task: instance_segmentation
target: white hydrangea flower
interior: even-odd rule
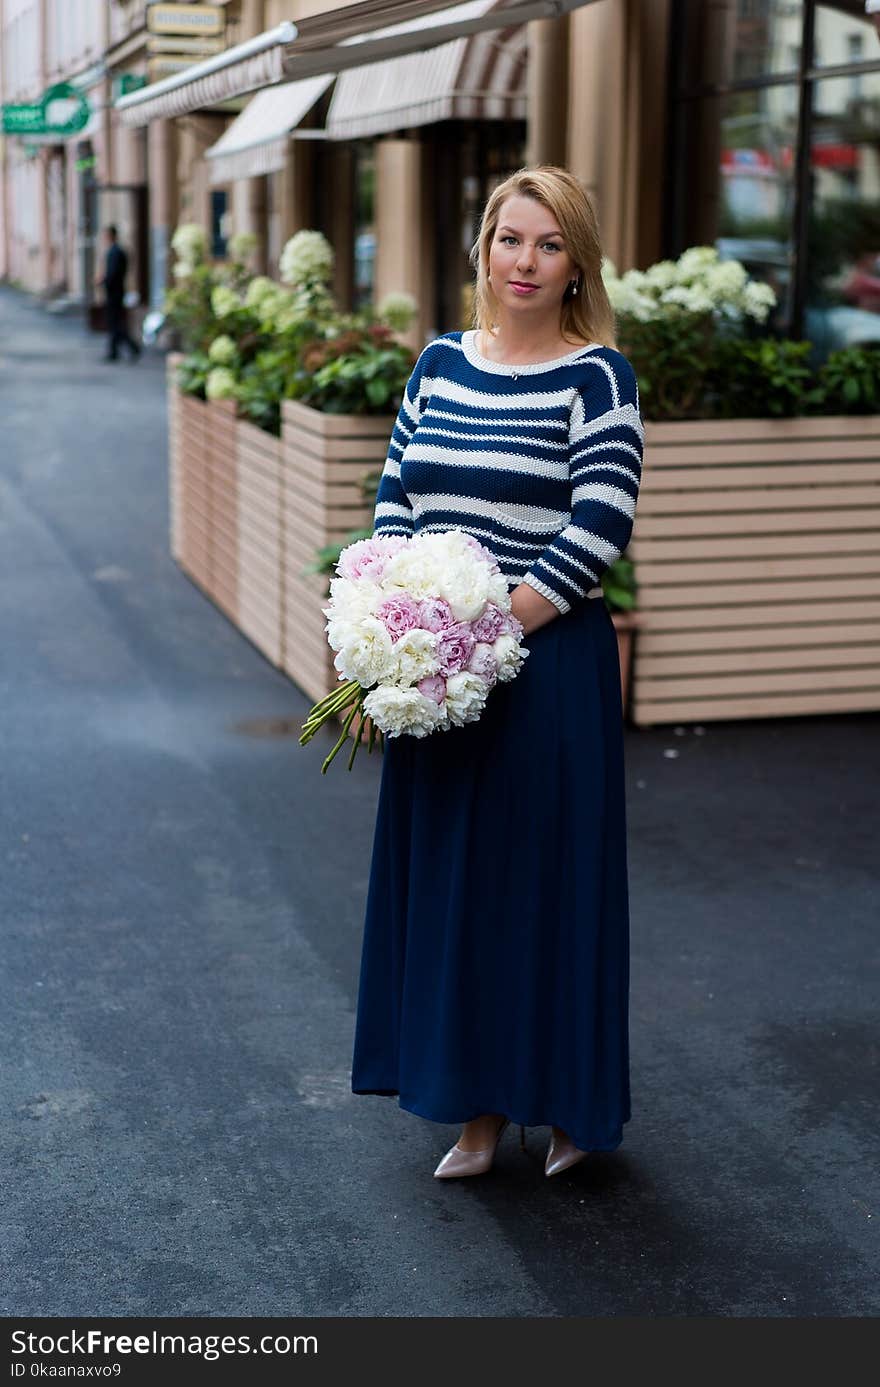
[[[645,271],[644,277],[646,286],[654,291],[661,291],[668,288],[676,282],[676,266],[674,261],[667,259],[656,262]]]
[[[378,316],[382,319],[396,332],[406,332],[412,324],[418,310],[417,300],[405,292],[391,292],[384,297],[378,306],[377,310]]]
[[[207,253],[207,236],[203,227],[196,223],[185,223],[178,226],[172,236],[171,247],[178,261],[186,265],[189,271],[204,261]]]
[[[383,733],[391,737],[405,733],[417,737],[424,737],[443,727],[445,720],[444,713],[440,706],[420,693],[417,688],[401,688],[395,685],[382,685],[368,693],[364,701],[363,708]]]
[[[236,343],[230,336],[223,334],[214,339],[209,346],[208,353],[209,359],[218,366],[229,366],[236,356]]]
[[[745,313],[759,322],[765,322],[770,310],[777,304],[777,297],[771,286],[765,282],[751,281],[743,289],[743,308]]]
[[[236,381],[234,373],[226,367],[218,366],[209,372],[206,379],[205,392],[208,400],[215,400],[231,398],[235,398],[236,392]]]
[[[244,262],[257,251],[259,243],[259,237],[254,232],[239,232],[232,236],[229,243],[230,252],[234,260]]]
[[[299,285],[313,281],[327,283],[331,279],[335,257],[333,248],[325,236],[317,230],[301,230],[287,241],[282,251],[279,268],[282,282],[292,285]]]
[[[694,246],[683,252],[676,262],[676,278],[678,283],[687,284],[707,271],[710,267],[718,262],[719,256],[716,246]]]
[[[447,719],[452,726],[462,726],[479,718],[487,699],[489,691],[488,685],[476,675],[468,671],[462,671],[447,678],[445,709]]]
[[[264,275],[257,275],[249,281],[245,295],[245,304],[248,308],[257,309],[263,301],[274,296],[278,287],[272,279]]]
[[[709,296],[720,304],[737,304],[748,280],[748,275],[744,266],[737,260],[726,260],[709,267],[704,276],[704,287]]]
[[[237,296],[227,285],[218,285],[211,291],[211,305],[212,311],[216,317],[222,318],[238,310],[241,306]]]

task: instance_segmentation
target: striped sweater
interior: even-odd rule
[[[406,386],[389,445],[375,504],[374,533],[402,535],[459,528],[475,536],[493,553],[511,588],[524,581],[565,613],[585,597],[602,597],[601,576],[626,548],[631,534],[641,475],[643,436],[635,372],[621,352],[593,343],[552,361],[525,365],[493,362],[478,351],[475,330],[449,332],[434,339],[422,350]]]

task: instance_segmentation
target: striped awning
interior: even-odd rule
[[[295,23],[286,21],[267,32],[115,101],[115,108],[124,124],[138,126],[159,118],[172,118],[217,105],[267,86],[332,72],[336,73],[446,44],[456,38],[522,25],[539,18],[554,19],[596,0],[499,0],[466,17],[448,18],[462,7],[449,4],[449,0],[360,0],[325,13],[306,16]],[[381,28],[386,18],[396,22]],[[411,19],[423,27],[410,27]],[[365,33],[367,23],[376,26]]]
[[[336,78],[333,73],[318,76],[267,88],[257,93],[215,144],[206,151],[211,184],[215,185],[279,171],[284,167],[290,134],[299,124]]]
[[[526,119],[527,103],[525,84],[528,45],[526,25],[519,25],[471,33],[436,46],[346,70],[339,75],[327,118],[327,134],[333,140],[361,138],[449,119]],[[385,34],[430,29],[438,24],[475,19],[498,7],[498,0],[470,0],[441,15],[429,15],[364,36],[371,40]]]

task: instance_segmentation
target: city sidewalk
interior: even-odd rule
[[[626,731],[632,947],[632,1116],[623,1146],[550,1181],[542,1175],[547,1129],[507,1136],[492,1174],[462,1183],[433,1181],[431,1172],[457,1132],[402,1112],[393,1099],[351,1096],[349,1069],[360,943],[380,761],[375,755],[320,775],[324,744],[300,748],[296,736],[309,701],[262,657],[179,571],[169,556],[163,359],[102,365],[103,342],[9,289],[1,290],[0,660],[3,872],[0,881],[1,1163],[9,1175],[0,1221],[4,1315],[681,1316],[865,1316],[880,1313],[878,1167],[877,801],[880,716],[857,715]]]

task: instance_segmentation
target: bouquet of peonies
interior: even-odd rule
[[[370,721],[369,752],[377,734],[424,736],[478,720],[494,683],[513,680],[529,652],[521,643],[524,628],[512,613],[506,580],[493,557],[474,537],[455,529],[444,532],[417,534],[410,538],[378,535],[352,543],[342,550],[331,585],[326,627],[342,685],[313,707],[304,725],[300,741],[304,746],[324,723],[348,709],[341,736],[321,768],[323,774],[346,739],[355,716],[361,716],[348,766],[352,767],[368,716]]]

